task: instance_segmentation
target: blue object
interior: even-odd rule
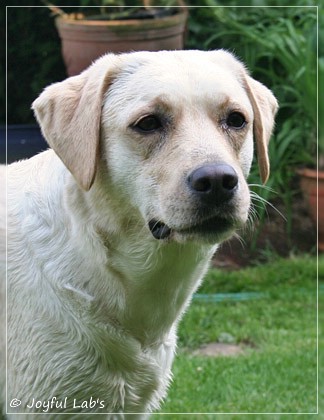
[[[36,125],[9,125],[7,128],[7,160],[8,164],[18,160],[29,158],[36,154],[49,148],[41,133],[40,128]],[[6,163],[6,126],[0,126],[0,163]]]

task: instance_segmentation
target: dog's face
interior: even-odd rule
[[[253,137],[257,143],[259,165],[263,182],[268,176],[267,144],[269,140],[277,107],[276,100],[268,89],[248,76],[243,66],[228,53],[221,51],[210,52],[188,51],[176,52],[136,53],[118,56],[109,55],[99,60],[84,73],[47,89],[33,105],[47,140],[85,190],[90,188],[96,176],[96,172],[103,162],[107,168],[108,184],[138,210],[144,224],[156,240],[171,241],[199,240],[216,243],[222,241],[247,220],[250,204],[250,196],[246,180],[250,169],[253,155]]]

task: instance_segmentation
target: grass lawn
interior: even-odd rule
[[[211,269],[199,291],[200,296],[194,299],[179,328],[179,351],[173,366],[174,378],[167,398],[160,413],[315,413],[317,409],[317,270],[316,259],[306,256],[301,258],[284,259],[262,266],[231,272],[227,272]],[[204,344],[219,341],[240,345],[244,352],[240,355],[215,357],[194,355],[193,351]],[[324,286],[324,257],[319,262],[319,281]],[[198,414],[190,416],[184,415],[168,415],[167,418],[186,419],[202,418]],[[223,301],[210,301],[206,294],[225,294]],[[324,393],[323,384],[320,388],[320,411],[324,417]],[[241,300],[228,300],[227,293],[240,293],[234,297]],[[319,304],[324,304],[324,296],[320,288]],[[220,415],[216,418],[232,419],[234,415]],[[320,326],[324,324],[324,315],[320,314]],[[250,299],[244,300],[247,292],[251,292]],[[306,414],[298,416],[299,419],[310,417]],[[152,418],[164,418],[157,413]],[[279,414],[271,418],[283,418]],[[264,417],[260,414],[253,418]],[[322,364],[324,367],[324,359],[322,354]]]

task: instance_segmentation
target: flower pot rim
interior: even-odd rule
[[[308,168],[302,168],[297,170],[297,173],[301,176],[315,179],[319,179],[324,180],[324,170],[320,170]]]
[[[112,20],[106,20],[78,19],[69,17],[75,14],[74,13],[68,14],[61,16],[57,16],[55,19],[56,24],[70,26],[84,26],[91,27],[95,26],[108,27],[106,26],[114,27],[118,27],[137,26],[141,25],[146,26],[155,26],[161,23],[166,25],[169,21],[171,26],[175,23],[184,21],[187,18],[188,14],[187,8],[182,8],[177,10],[177,13],[167,16],[158,17],[153,19],[152,18],[144,19],[138,19],[134,18],[130,19],[124,19],[120,20],[116,19]]]

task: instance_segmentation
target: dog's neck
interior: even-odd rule
[[[206,271],[210,259],[214,250],[204,248],[195,244],[187,244],[167,243],[162,245],[150,242],[131,243],[128,238],[127,243],[121,239],[118,247],[114,253],[113,264],[108,268],[116,270],[124,281],[127,311],[124,320],[126,328],[142,341],[157,341],[169,331],[176,320],[180,317],[200,283],[202,278]],[[125,257],[128,261],[125,267]]]

